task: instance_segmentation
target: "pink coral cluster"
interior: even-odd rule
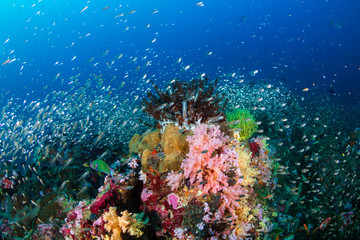
[[[239,195],[244,195],[247,191],[239,184],[242,180],[240,171],[237,159],[238,155],[235,150],[228,145],[228,139],[230,138],[220,131],[220,126],[201,124],[195,127],[194,131],[194,135],[186,137],[189,144],[189,152],[181,165],[182,171],[169,174],[167,178],[169,184],[173,191],[177,189],[183,184],[189,184],[190,189],[195,189],[202,192],[203,195],[213,194],[217,193],[221,196],[220,201],[221,203],[215,216],[215,220],[221,220],[225,215],[225,211],[230,212],[235,219],[234,209],[239,206]]]
[[[224,188],[229,187],[229,173],[231,172],[236,182],[241,181],[240,177],[241,175],[239,167],[238,169],[237,155],[236,151],[227,145],[227,141],[229,137],[224,135],[219,126],[212,125],[200,124],[195,127],[194,131],[194,135],[186,137],[189,144],[189,152],[181,165],[182,171],[169,174],[168,178],[169,184],[173,190],[179,188],[185,179],[194,187],[198,188],[200,190],[205,194],[216,193]]]
[[[177,172],[170,173],[167,178],[168,183],[172,190],[176,192],[182,186],[186,185],[188,188],[200,193],[204,196],[215,194],[219,197],[216,208],[214,212],[209,211],[203,218],[207,223],[211,222],[226,221],[228,222],[236,219],[235,209],[240,207],[241,196],[244,196],[249,192],[241,185],[242,177],[237,159],[238,155],[234,148],[228,143],[229,137],[220,131],[220,126],[201,124],[195,127],[193,135],[186,137],[189,144],[189,151],[181,166],[182,170]]]

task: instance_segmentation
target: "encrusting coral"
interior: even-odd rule
[[[141,137],[139,134],[134,134],[129,143],[129,151],[130,155],[132,153],[138,153],[138,147],[140,143]]]
[[[142,139],[137,139],[140,143],[137,148],[138,148],[138,152],[142,154],[141,159],[142,169],[145,171],[149,171],[150,167],[161,173],[167,172],[172,170],[176,171],[180,169],[181,163],[188,151],[188,144],[186,138],[189,132],[182,132],[179,127],[174,124],[168,124],[165,128],[162,134],[157,130],[151,132],[145,135]],[[128,149],[133,149],[136,143],[132,143]],[[133,139],[136,139],[136,135],[134,135]]]
[[[141,153],[146,149],[151,150],[155,148],[158,143],[159,143],[161,139],[160,138],[160,130],[158,129],[156,130],[151,132],[145,135],[141,140],[138,146],[138,152]]]

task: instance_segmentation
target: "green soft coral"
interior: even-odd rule
[[[248,110],[244,109],[233,109],[235,110],[226,113],[226,117],[228,122],[231,129],[234,129],[234,135],[238,138],[236,139],[240,141],[248,139],[258,130],[258,126],[255,121],[255,119],[251,113]]]

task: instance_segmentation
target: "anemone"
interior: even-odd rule
[[[147,92],[148,99],[144,98],[142,103],[144,111],[154,119],[156,120],[156,125],[158,126],[160,122],[173,122],[177,123],[181,126],[187,126],[199,123],[220,123],[225,121],[225,117],[223,111],[226,106],[227,99],[221,107],[225,94],[216,93],[216,88],[218,80],[210,81],[208,77],[204,78],[196,78],[188,82],[178,80],[174,80],[166,90],[160,90],[157,85],[153,82],[155,92]]]

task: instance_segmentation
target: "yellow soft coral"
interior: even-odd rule
[[[128,232],[131,236],[141,237],[143,233],[140,229],[147,223],[142,221],[138,222],[136,218],[136,214],[132,214],[130,213],[126,210],[122,212],[121,211],[121,216],[118,216],[116,212],[116,207],[110,207],[108,212],[107,210],[107,212],[103,214],[103,220],[106,222],[104,226],[107,231],[112,233],[110,240],[121,240],[121,233],[125,233]],[[140,216],[139,220],[141,220],[142,216]]]
[[[241,142],[236,145],[235,149],[238,154],[238,158],[237,158],[240,170],[243,177],[242,185],[248,188],[252,188],[258,177],[260,173],[258,169],[254,168],[251,163],[251,152],[244,142]],[[252,221],[254,221],[254,217],[251,213],[252,208],[251,203],[254,199],[250,196],[246,195],[241,199],[240,206],[235,209],[235,214],[238,216],[234,223],[234,227],[235,231],[238,236],[244,236],[247,234]]]
[[[127,219],[123,217],[119,217],[116,212],[116,207],[110,207],[108,211],[102,215],[105,222],[107,222],[104,226],[107,231],[112,232],[111,239],[112,240],[122,239],[121,236],[121,232],[125,233],[127,230],[130,223]]]
[[[259,173],[258,170],[254,169],[251,165],[251,153],[248,149],[243,146],[237,146],[235,149],[238,154],[239,155],[237,160],[238,160],[240,170],[243,177],[243,180],[242,185],[247,186],[253,186]]]

